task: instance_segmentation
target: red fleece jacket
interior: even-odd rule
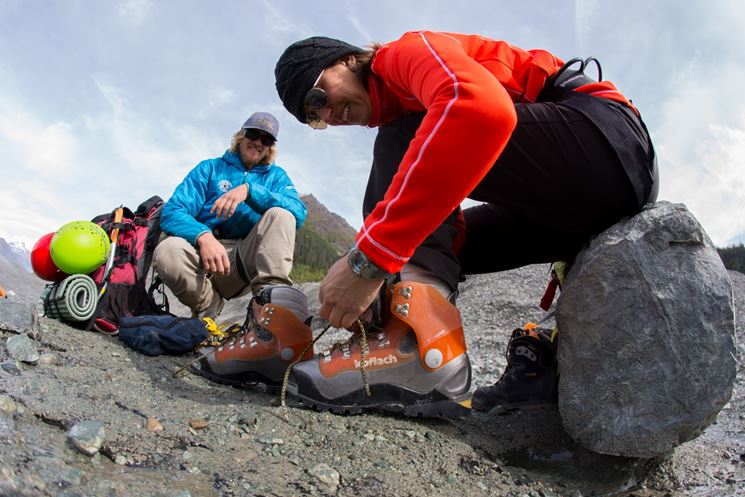
[[[544,50],[524,50],[503,42],[479,36],[421,31],[408,33],[380,48],[372,60],[372,73],[368,81],[372,104],[371,126],[383,125],[404,113],[427,111],[383,199],[366,219],[356,238],[358,247],[377,265],[388,272],[397,272],[409,259],[418,245],[459,205],[487,173],[507,144],[517,120],[514,104],[535,102],[547,78],[563,66],[563,61]],[[611,83],[607,81],[584,86],[575,90],[631,104]]]

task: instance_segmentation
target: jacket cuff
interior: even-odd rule
[[[356,238],[356,246],[368,259],[385,272],[390,273],[397,273],[408,261],[410,257],[403,258],[397,257],[387,251],[382,247],[372,242],[369,237],[364,236],[359,232]]]
[[[206,233],[211,233],[211,230],[202,230],[204,231],[200,231],[194,238],[192,242],[192,245],[196,248],[198,248],[197,242],[200,236],[201,236]]]

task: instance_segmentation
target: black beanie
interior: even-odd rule
[[[306,113],[304,107],[304,99],[307,92],[312,88],[323,69],[332,65],[338,60],[346,55],[362,53],[363,49],[338,40],[325,37],[311,37],[292,44],[284,52],[277,62],[275,69],[275,84],[279,95],[286,109],[291,113],[302,123],[306,123]]]

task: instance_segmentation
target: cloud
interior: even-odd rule
[[[88,121],[89,125],[96,130],[111,147],[111,160],[121,169],[139,178],[139,189],[143,195],[158,193],[162,196],[168,196],[189,170],[202,159],[214,156],[216,152],[224,149],[227,138],[218,136],[207,127],[196,127],[193,123],[185,124],[157,116],[149,116],[146,109],[140,109],[129,101],[124,90],[110,83],[104,82],[104,77],[100,76],[95,79],[96,86],[109,104],[110,110]],[[232,92],[220,92],[217,99],[224,102],[232,99]],[[145,191],[146,187],[156,191],[149,194]],[[208,105],[214,105],[215,100],[211,99]]]
[[[225,88],[218,88],[210,91],[207,97],[207,105],[201,109],[194,112],[194,117],[201,119],[205,119],[213,115],[218,111],[226,107],[235,101],[236,96],[236,92]]]
[[[134,28],[139,27],[149,15],[153,8],[153,3],[149,0],[126,0],[117,6],[117,12],[124,23]]]
[[[366,40],[366,44],[371,42],[377,38],[371,36],[368,30],[362,24],[354,13],[350,12],[346,16],[349,21],[352,25],[360,34],[362,40]]]
[[[20,158],[19,162],[13,166],[16,173],[19,169],[32,173],[42,170],[47,171],[53,175],[65,174],[67,165],[77,150],[77,142],[69,124],[61,121],[49,123],[27,111],[15,98],[0,98],[0,137],[8,142],[8,147],[13,149]],[[9,154],[7,151],[3,158],[7,160]]]
[[[741,215],[745,210],[745,178],[742,173],[745,162],[745,111],[736,127],[711,124],[698,138],[694,153],[690,157],[680,158],[674,153],[667,154],[671,159],[666,165],[665,196],[676,201],[682,201],[699,220],[716,245],[723,246],[733,243],[745,232],[745,216]],[[667,150],[663,146],[663,153]]]
[[[266,12],[264,19],[264,28],[268,32],[268,36],[263,36],[262,41],[281,46],[287,46],[286,39],[292,39],[291,42],[296,41],[295,38],[299,39],[311,36],[312,31],[307,22],[297,22],[293,20],[292,13],[296,11],[291,6],[295,4],[279,4],[267,0],[263,0],[263,5]]]
[[[672,78],[664,103],[660,101],[661,119],[652,132],[660,160],[661,198],[684,203],[700,221],[714,242],[719,246],[729,244],[745,231],[745,216],[732,214],[745,212],[745,181],[741,175],[745,161],[745,101],[722,97],[740,94],[741,81],[745,78],[745,67],[722,61],[712,61],[701,54],[694,53]]]

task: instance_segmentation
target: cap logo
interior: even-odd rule
[[[258,124],[262,125],[264,128],[270,131],[274,131],[274,126],[272,122],[269,119],[265,118],[260,118],[257,120]]]

